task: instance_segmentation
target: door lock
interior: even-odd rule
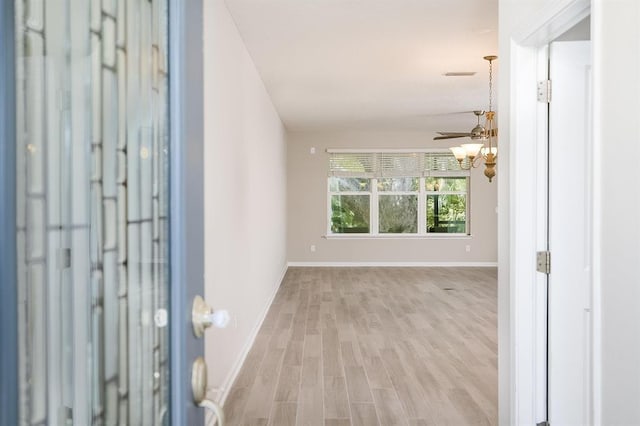
[[[228,324],[230,320],[230,316],[228,310],[222,310],[214,311],[204,300],[201,296],[195,296],[192,308],[192,323],[194,334],[198,337],[202,337],[206,329],[212,325],[214,325],[218,328],[225,328]]]
[[[191,382],[192,386],[192,390],[194,402],[198,405],[205,399],[207,390],[207,368],[206,363],[203,357],[197,357],[192,366],[192,378]]]
[[[192,366],[192,375],[191,379],[193,399],[195,404],[211,411],[216,415],[216,424],[219,426],[224,426],[225,422],[224,410],[216,403],[210,400],[206,399],[207,387],[207,366],[203,357],[197,357]]]

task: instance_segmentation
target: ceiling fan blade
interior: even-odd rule
[[[451,135],[437,136],[432,139],[434,140],[441,140],[458,138],[469,137],[469,134],[460,134],[458,135]]]
[[[466,136],[470,136],[471,134],[467,132],[436,132],[439,134],[445,136],[458,136],[462,137]]]
[[[441,136],[434,138],[434,140],[445,139],[457,138],[464,137],[471,137],[471,133],[455,132],[436,132]],[[491,137],[496,137],[498,132],[498,128],[494,128],[491,132]]]
[[[432,117],[438,117],[449,116],[465,114],[473,113],[473,110],[467,110],[465,111],[455,111],[436,113],[437,112],[432,113],[416,114],[417,116]]]

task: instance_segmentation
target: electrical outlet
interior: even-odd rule
[[[310,251],[312,252],[316,252],[316,247],[315,245],[311,245],[310,247]]]
[[[466,252],[470,252],[471,250],[471,245],[467,245],[466,244],[465,249]]]
[[[311,147],[310,150],[310,154],[314,154],[316,153],[316,149],[315,147]]]

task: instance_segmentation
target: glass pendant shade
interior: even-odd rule
[[[484,144],[480,143],[472,143],[470,144],[462,144],[461,146],[465,151],[467,156],[473,159],[477,156]]]
[[[457,147],[451,147],[450,149],[456,159],[456,160],[460,161],[464,160],[467,154],[466,155],[466,151],[463,147],[459,146],[455,146]]]

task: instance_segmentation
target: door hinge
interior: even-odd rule
[[[536,270],[541,273],[550,274],[550,266],[551,256],[549,251],[539,251],[536,255]]]
[[[538,82],[537,91],[537,96],[538,102],[550,103],[551,99],[551,80],[544,80]]]

